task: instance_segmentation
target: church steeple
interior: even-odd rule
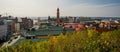
[[[60,22],[60,15],[59,8],[57,8],[57,23],[59,26]]]

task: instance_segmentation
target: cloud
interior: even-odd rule
[[[0,14],[2,13],[6,13],[6,12],[11,15],[18,16],[46,16],[50,15],[52,16],[56,16],[56,8],[59,7],[60,7],[60,11],[61,15],[66,16],[120,16],[119,13],[120,15],[120,9],[119,11],[120,7],[120,0],[0,0]]]
[[[110,17],[108,16],[115,17],[119,17],[120,15],[120,9],[119,11],[120,7],[119,5],[112,4],[102,5],[96,5],[84,4],[86,3],[83,4],[75,5],[71,7],[66,8],[62,11],[62,15],[66,16],[70,16],[68,15],[73,16],[94,16],[95,17],[99,16],[103,16]],[[113,6],[114,5],[116,6]]]
[[[40,16],[53,15],[54,12],[52,11],[56,10],[57,7],[56,2],[58,0],[51,0],[53,1],[49,0],[0,0],[0,7],[1,5],[0,10],[1,13],[6,13],[6,12],[11,15],[20,16]]]

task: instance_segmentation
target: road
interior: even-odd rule
[[[20,34],[19,36],[15,36],[13,37],[8,41],[4,43],[3,44],[1,47],[5,47],[13,45],[15,42],[18,42],[16,41],[20,39]]]

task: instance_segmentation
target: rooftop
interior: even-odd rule
[[[46,36],[51,35],[57,35],[64,32],[64,30],[67,32],[71,32],[75,30],[73,29],[68,28],[64,29],[63,27],[51,26],[47,29],[41,29],[34,31],[27,31],[25,32],[29,35],[42,35]]]

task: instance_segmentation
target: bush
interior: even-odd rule
[[[65,35],[61,34],[58,36],[50,36],[49,40],[42,41],[35,43],[33,41],[25,42],[25,41],[20,44],[21,45],[14,46],[3,48],[0,49],[0,52],[120,52],[120,36],[119,34],[120,30],[116,30],[107,32],[100,33],[93,30],[83,30],[85,31],[80,31],[69,33],[68,33]]]

